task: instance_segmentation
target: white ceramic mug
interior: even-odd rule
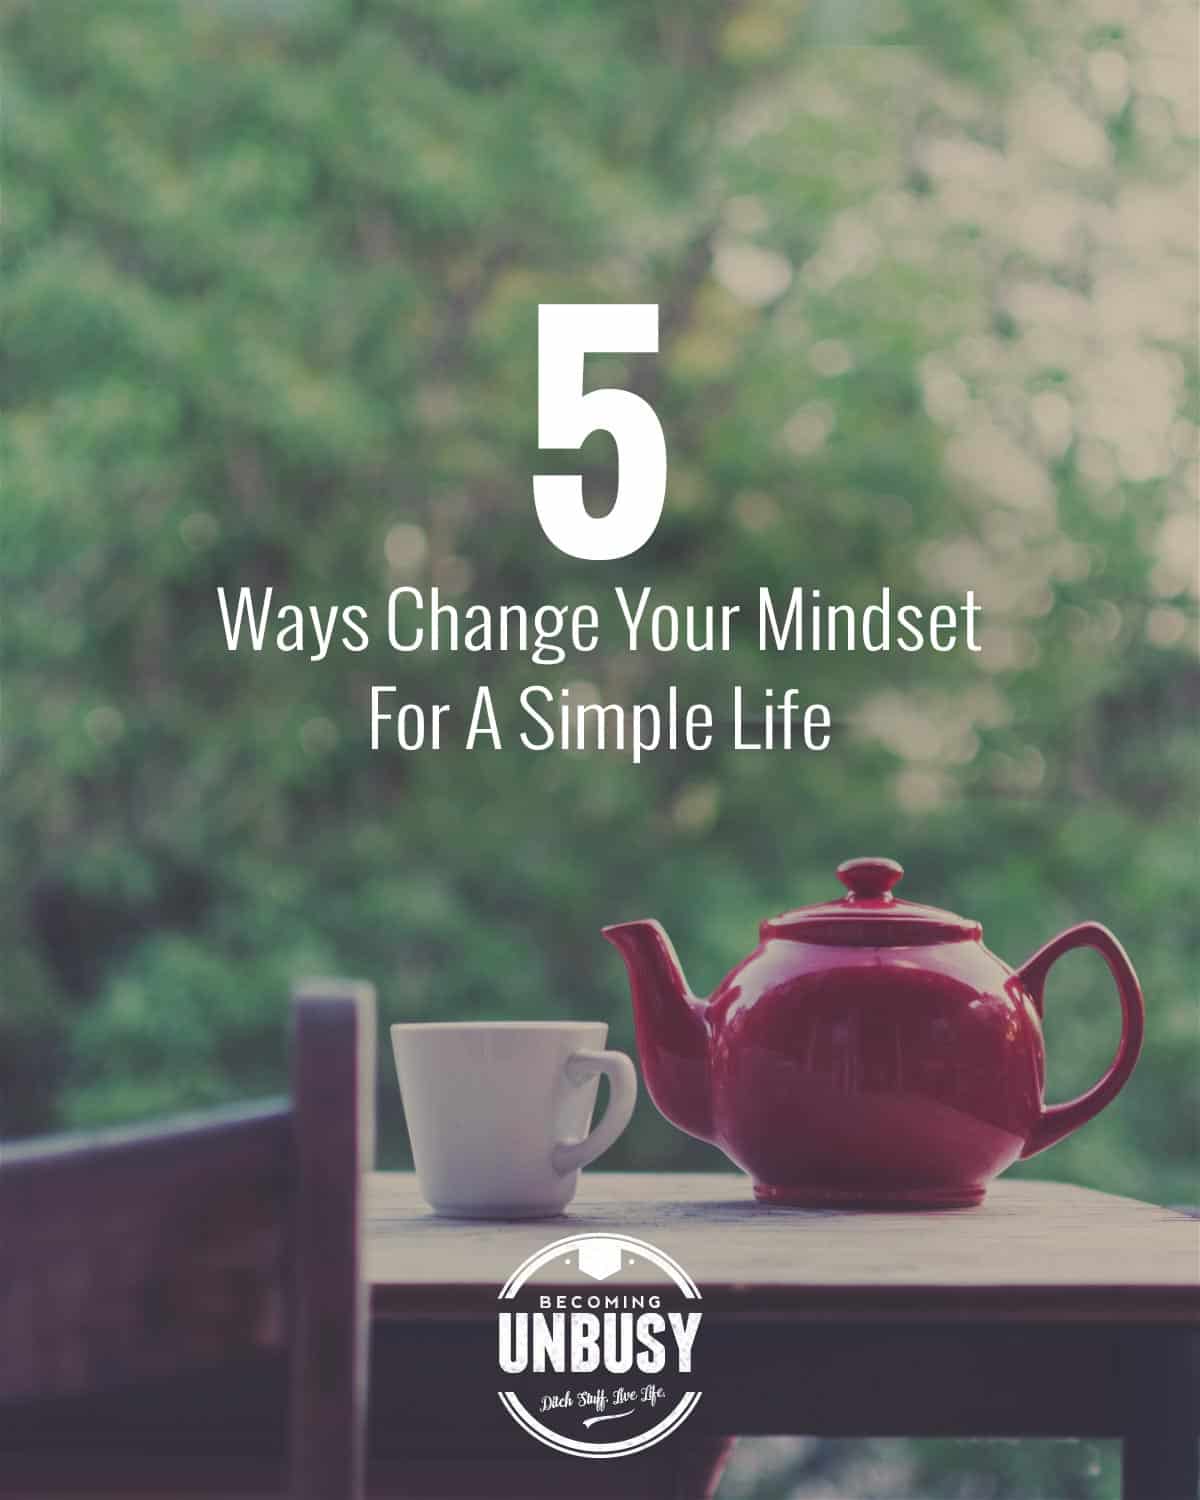
[[[619,1137],[632,1116],[637,1093],[636,1070],[626,1054],[603,1050],[608,1028],[604,1022],[460,1022],[400,1024],[391,1026],[392,1044],[421,1194],[436,1212],[452,1216],[510,1218],[539,1217],[560,1213],[575,1195],[579,1169],[596,1159]],[[601,1073],[609,1078],[610,1099],[601,1122],[589,1130]]]

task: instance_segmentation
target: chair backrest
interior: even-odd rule
[[[323,1500],[344,1494],[354,1500],[362,1490],[369,1340],[369,1288],[364,1277],[365,1175],[373,1166],[375,1118],[375,1031],[373,991],[363,985],[350,994],[327,984],[311,983],[301,988],[295,1000],[292,1071],[295,1161],[298,1185],[292,1221],[294,1254],[289,1441],[291,1492],[299,1500]]]
[[[291,1101],[185,1118],[154,1127],[0,1145],[0,1403],[31,1403],[90,1395],[276,1352],[286,1355],[291,1386],[288,1413],[290,1492],[299,1500],[360,1494],[366,1393],[367,1291],[362,1273],[365,1173],[373,1165],[375,1004],[369,986],[339,981],[306,982],[292,1000]]]

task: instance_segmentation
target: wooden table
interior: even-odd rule
[[[449,1458],[488,1464],[497,1495],[509,1492],[500,1460],[569,1464],[573,1475],[626,1468],[557,1458],[512,1425],[497,1401],[496,1295],[506,1278],[529,1253],[573,1231],[625,1233],[647,1240],[679,1261],[701,1288],[706,1314],[695,1365],[703,1399],[681,1433],[693,1445],[725,1435],[797,1433],[830,1436],[1084,1436],[1122,1439],[1125,1500],[1194,1500],[1197,1488],[1197,1351],[1200,1323],[1200,1223],[1184,1214],[1075,1187],[1013,1179],[997,1182],[982,1207],[963,1211],[889,1214],[803,1211],[757,1205],[744,1178],[729,1174],[591,1174],[567,1217],[515,1224],[437,1219],[421,1204],[412,1174],[376,1174],[370,1182],[367,1257],[373,1316],[371,1449],[374,1455],[417,1464],[432,1495]],[[565,1477],[562,1493],[586,1492]]]

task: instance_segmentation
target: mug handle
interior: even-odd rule
[[[623,1132],[632,1117],[637,1095],[636,1072],[630,1058],[620,1052],[580,1050],[571,1054],[565,1065],[566,1078],[574,1086],[581,1086],[599,1074],[607,1075],[610,1087],[608,1107],[602,1119],[583,1140],[558,1143],[553,1149],[551,1161],[555,1173],[564,1175],[587,1165],[609,1148]]]
[[[1082,947],[1094,948],[1104,958],[1116,985],[1122,1011],[1122,1033],[1114,1060],[1099,1082],[1078,1098],[1062,1104],[1043,1106],[1040,1117],[1020,1156],[1027,1159],[1057,1142],[1099,1113],[1118,1094],[1130,1076],[1140,1053],[1144,1030],[1144,1000],[1139,981],[1121,944],[1106,927],[1089,921],[1066,930],[1043,946],[1017,972],[1017,977],[1033,999],[1040,1018],[1043,1012],[1043,991],[1049,969],[1065,952]]]

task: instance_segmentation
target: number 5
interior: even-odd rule
[[[593,430],[609,431],[618,448],[618,488],[609,513],[595,519],[584,509],[582,475],[534,475],[533,482],[536,513],[545,535],[561,551],[580,560],[615,560],[636,552],[653,534],[664,506],[667,466],[664,433],[651,406],[630,391],[612,388],[583,392],[585,353],[655,353],[659,347],[658,304],[541,304],[538,312],[538,436],[540,449],[578,449]]]

